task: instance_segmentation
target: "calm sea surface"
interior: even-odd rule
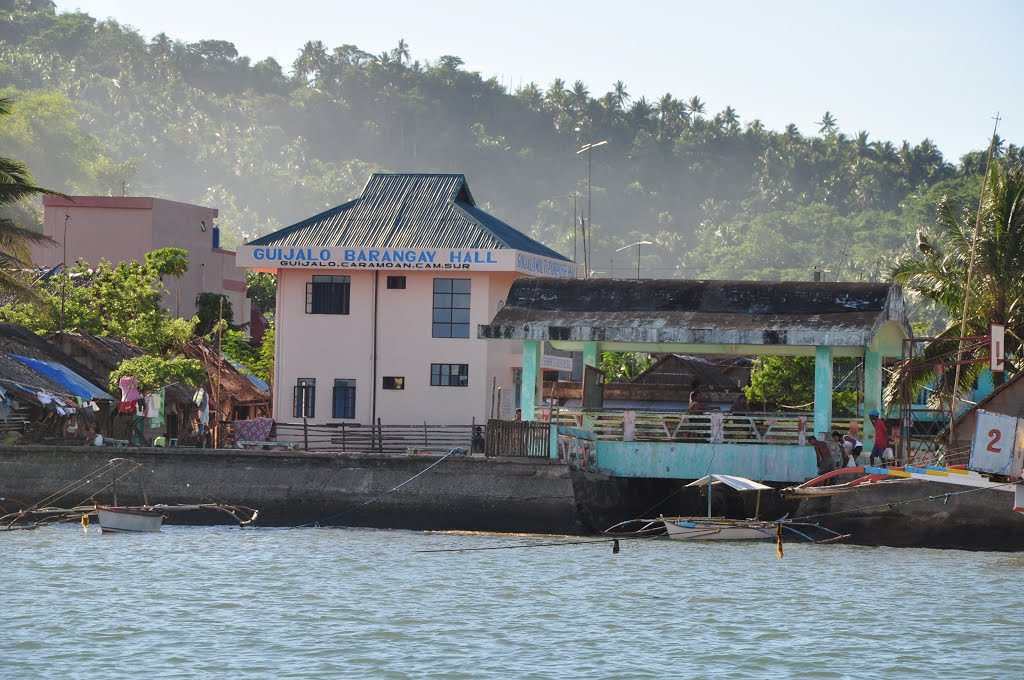
[[[778,559],[772,544],[695,545],[658,540],[625,540],[616,556],[607,543],[544,547],[539,544],[582,539],[333,529],[259,529],[171,527],[152,535],[103,535],[72,525],[0,534],[3,582],[0,598],[0,678],[660,678],[685,677],[928,678],[1024,678],[1024,554],[1011,554],[786,544],[785,559]],[[417,551],[531,545],[527,548],[440,553]]]

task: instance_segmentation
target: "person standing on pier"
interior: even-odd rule
[[[884,464],[884,452],[889,446],[888,431],[884,421],[880,418],[880,414],[878,410],[873,410],[869,412],[869,417],[874,427],[875,435],[875,441],[870,456],[870,465],[873,466],[876,457]]]

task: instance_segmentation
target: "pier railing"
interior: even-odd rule
[[[801,443],[802,438],[813,433],[814,414],[810,412],[788,413],[756,413],[707,412],[703,413],[614,410],[587,410],[557,409],[546,415],[557,425],[588,429],[594,433],[599,441],[626,441],[764,444],[796,445]],[[852,419],[843,419],[832,422],[832,430],[847,432]]]

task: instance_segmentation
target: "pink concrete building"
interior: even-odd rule
[[[274,416],[279,422],[322,424],[346,422],[401,424],[481,424],[490,414],[512,416],[517,375],[522,366],[522,344],[478,340],[477,325],[488,323],[503,303],[514,279],[523,276],[576,277],[576,264],[477,207],[463,175],[374,174],[358,198],[238,248],[238,266],[278,274]],[[496,402],[499,387],[503,396],[500,410]]]
[[[124,261],[144,261],[145,253],[164,247],[182,248],[189,252],[190,270],[180,281],[166,280],[165,285],[170,292],[164,306],[174,314],[177,296],[178,315],[188,318],[196,313],[196,296],[201,292],[224,293],[231,302],[235,323],[249,322],[250,306],[246,294],[245,271],[235,266],[235,252],[219,248],[219,231],[214,225],[217,209],[149,197],[74,196],[71,200],[55,197],[44,197],[44,233],[57,242],[56,246],[33,246],[33,259],[37,266],[52,267],[64,262],[71,264],[80,260],[93,265],[104,259],[114,264]]]

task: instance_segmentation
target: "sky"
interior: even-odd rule
[[[1024,90],[1018,73],[1024,46],[1016,37],[1024,17],[1024,3],[1011,0],[814,0],[780,0],[584,2],[522,0],[512,3],[460,0],[361,2],[297,0],[57,0],[58,11],[79,10],[135,27],[148,39],[160,32],[187,42],[208,39],[229,40],[254,63],[270,55],[287,70],[306,41],[321,39],[329,48],[348,43],[374,54],[392,49],[402,38],[409,44],[412,58],[430,62],[448,53],[464,59],[466,69],[493,76],[514,89],[533,80],[543,88],[558,76],[570,84],[579,79],[598,97],[622,79],[630,96],[655,100],[666,92],[684,100],[698,94],[712,113],[733,105],[744,124],[756,118],[774,130],[793,122],[803,133],[816,133],[823,112],[830,111],[846,135],[868,130],[871,140],[912,141],[932,138],[949,161],[987,145],[998,112],[1000,136],[1007,142],[1024,145]]]

